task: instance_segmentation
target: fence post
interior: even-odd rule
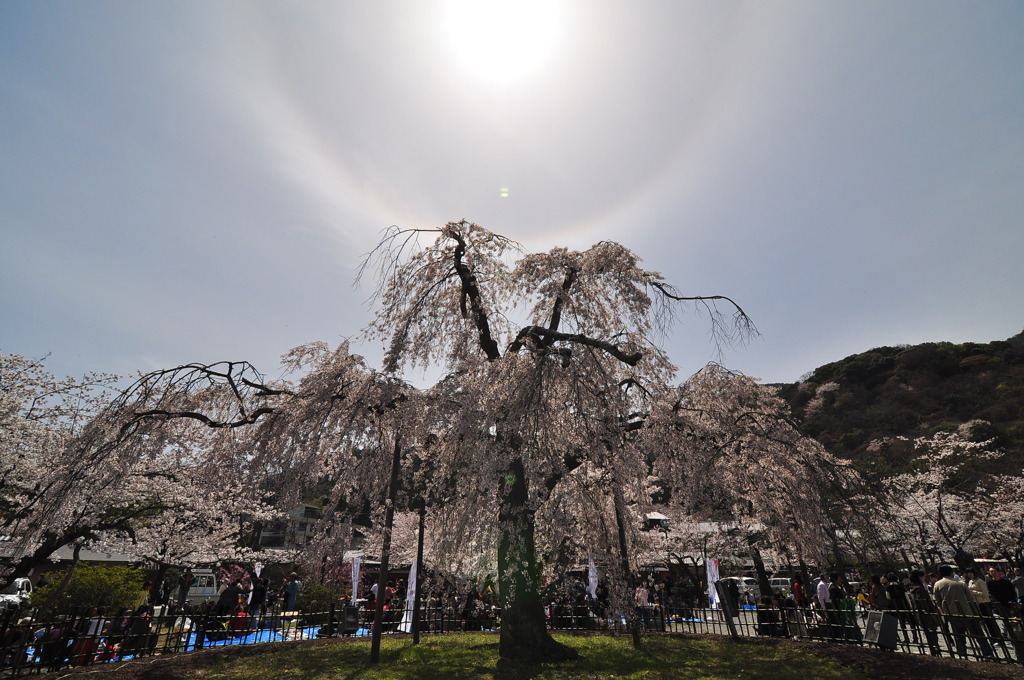
[[[207,612],[203,612],[199,621],[199,625],[196,634],[195,649],[203,649],[205,642],[205,635],[207,623]]]

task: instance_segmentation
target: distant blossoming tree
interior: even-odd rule
[[[856,479],[847,461],[833,457],[817,441],[802,434],[790,417],[789,408],[774,388],[758,384],[755,380],[712,363],[694,375],[672,394],[672,398],[659,401],[644,429],[652,465],[672,505],[678,505],[687,516],[720,521],[744,530],[749,549],[762,579],[767,580],[759,555],[762,549],[803,562],[824,560],[828,546],[826,511],[829,505],[829,489],[845,489]]]
[[[971,566],[974,556],[996,549],[1019,550],[1013,534],[1019,531],[1022,506],[1019,493],[1022,478],[1012,475],[994,475],[981,471],[982,461],[999,459],[1003,454],[990,448],[992,443],[967,440],[960,433],[939,432],[930,437],[911,440],[900,437],[874,443],[875,447],[910,447],[917,454],[912,471],[885,479],[882,484],[882,502],[878,503],[880,520],[885,519],[883,527],[894,544],[906,554],[928,562],[935,558],[951,559],[965,568]]]
[[[166,568],[176,566],[194,566],[227,562],[251,561],[258,558],[251,545],[251,534],[255,523],[265,523],[278,518],[281,513],[262,499],[262,493],[248,488],[235,478],[225,478],[217,469],[176,466],[159,474],[149,465],[145,473],[132,480],[133,488],[122,488],[123,492],[153,499],[157,511],[148,517],[138,517],[123,530],[107,530],[98,533],[94,546],[111,552],[132,556],[155,567],[161,579]]]
[[[986,548],[1000,554],[1018,564],[1024,563],[1024,477],[1017,475],[997,475],[992,480],[990,497],[994,503],[988,522],[982,527],[982,541]]]
[[[0,519],[4,533],[11,538],[15,574],[24,575],[62,546],[95,538],[102,530],[126,528],[134,518],[152,511],[149,502],[136,496],[120,493],[117,480],[105,479],[102,472],[78,465],[63,453],[82,437],[95,417],[109,400],[115,376],[91,374],[82,379],[58,378],[46,370],[44,362],[17,355],[0,353]]]
[[[147,559],[159,566],[191,564],[240,556],[238,542],[243,520],[266,518],[272,509],[260,501],[263,493],[239,485],[229,459],[209,460],[197,444],[210,433],[207,427],[184,429],[188,421],[162,422],[160,430],[136,431],[138,412],[127,417],[124,402],[148,382],[142,380],[111,403],[113,376],[87,376],[85,380],[57,379],[39,362],[15,355],[0,355],[0,458],[3,462],[2,493],[4,527],[15,543],[15,574],[26,573],[64,545],[104,548]],[[203,410],[212,410],[203,398]]]

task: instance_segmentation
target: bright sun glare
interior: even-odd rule
[[[533,73],[547,61],[559,39],[561,28],[561,3],[551,0],[449,0],[445,3],[443,22],[447,41],[465,67],[487,80],[498,83],[513,82]]]

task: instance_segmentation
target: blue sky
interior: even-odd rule
[[[428,227],[464,217],[519,241],[534,252],[558,245],[582,249],[604,238],[623,242],[687,294],[725,294],[737,300],[756,321],[763,337],[725,353],[724,364],[770,382],[792,381],[818,365],[884,344],[1002,340],[1024,330],[1024,2],[895,1],[631,2],[549,0],[525,15],[527,3],[494,3],[496,27],[448,2],[10,1],[0,6],[0,351],[42,356],[61,375],[96,370],[128,374],[187,362],[245,358],[273,375],[279,355],[301,342],[353,338],[371,317],[367,289],[352,288],[358,262],[388,225]],[[686,315],[666,344],[685,376],[715,357],[702,319]],[[373,358],[379,347],[355,348]]]

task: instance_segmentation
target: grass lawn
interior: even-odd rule
[[[274,653],[220,661],[205,668],[194,668],[191,677],[206,680],[404,680],[416,678],[442,678],[446,680],[512,680],[527,678],[558,680],[605,678],[628,679],[677,679],[698,680],[746,678],[764,680],[863,680],[868,676],[802,650],[766,647],[712,640],[669,637],[647,637],[642,650],[633,649],[628,636],[616,637],[597,635],[555,635],[558,640],[577,649],[582,657],[574,662],[533,665],[498,662],[497,635],[484,633],[425,637],[415,647],[409,639],[385,638],[382,643],[381,664],[369,665],[369,641],[341,641],[336,644],[282,649]]]

